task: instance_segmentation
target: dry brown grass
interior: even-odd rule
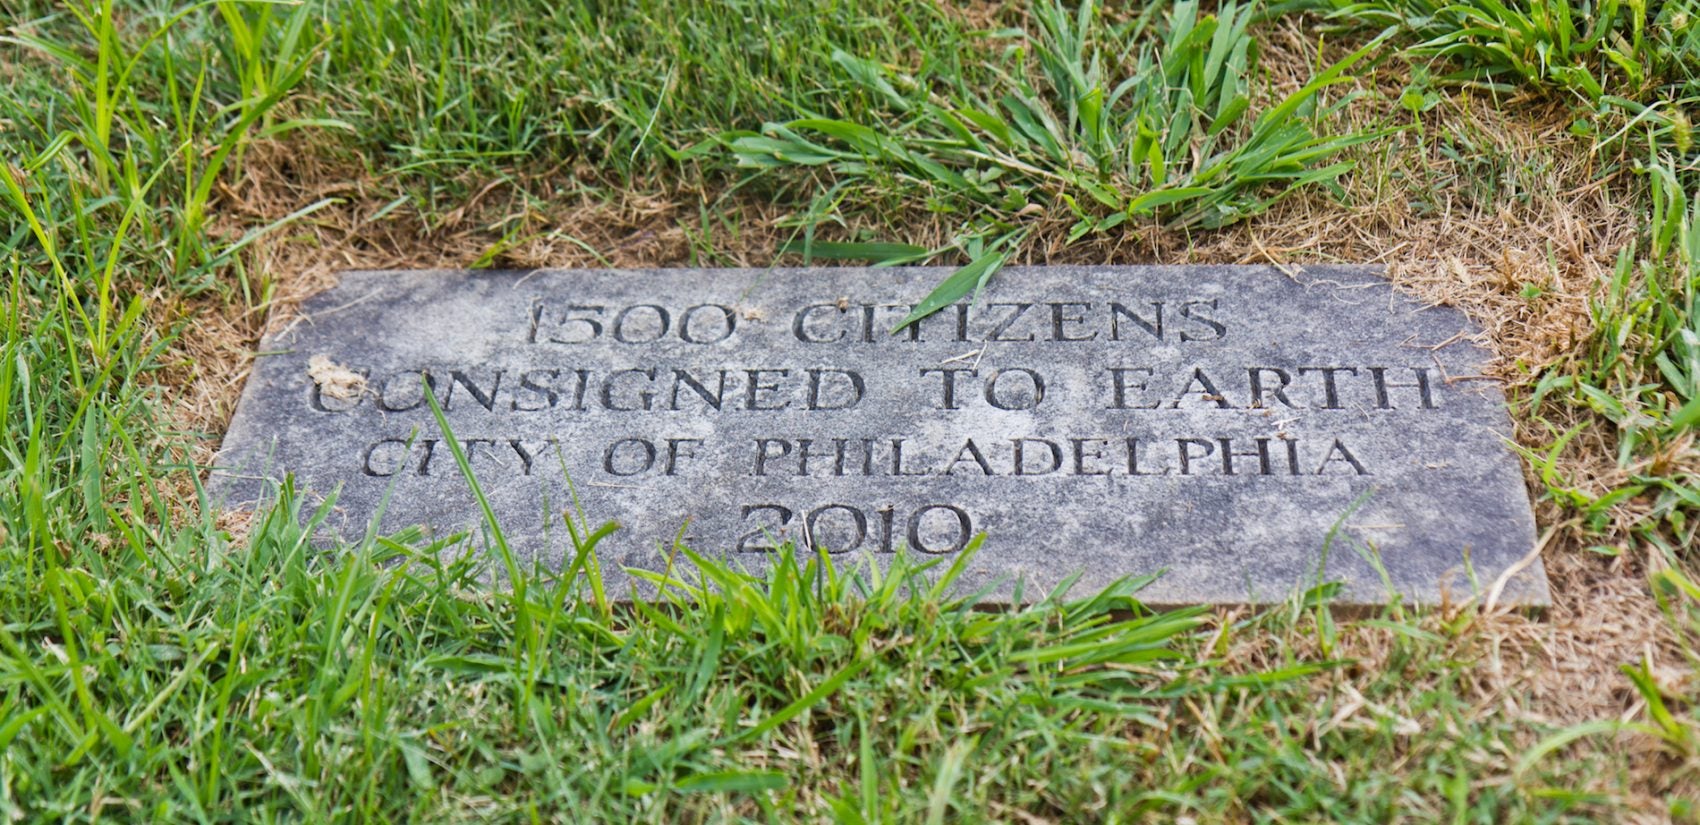
[[[1043,225],[1021,263],[1383,263],[1396,286],[1434,303],[1460,307],[1479,323],[1512,398],[1523,397],[1540,369],[1573,352],[1591,331],[1588,304],[1608,275],[1613,255],[1635,235],[1636,217],[1622,176],[1604,173],[1590,147],[1567,134],[1568,115],[1464,94],[1421,116],[1421,125],[1361,152],[1343,203],[1321,191],[1302,192],[1256,220],[1220,231],[1186,234],[1148,225],[1070,245],[1062,243],[1072,218],[1060,214]],[[328,196],[341,201],[253,246],[246,268],[271,287],[270,299],[254,310],[212,299],[170,307],[193,319],[193,333],[176,341],[181,367],[165,377],[177,414],[191,430],[207,434],[198,456],[207,459],[232,411],[256,341],[267,324],[285,324],[300,299],[332,284],[338,269],[462,267],[484,258],[508,267],[768,265],[788,232],[775,227],[779,210],[753,193],[736,196],[663,186],[613,199],[589,170],[559,169],[468,186],[475,194],[464,206],[434,217],[405,206],[375,218],[395,196],[394,187],[307,145],[258,144],[248,155],[241,177],[220,195],[221,227],[234,233],[272,221]],[[1555,603],[1541,620],[1501,609],[1479,614],[1457,639],[1458,654],[1479,662],[1472,699],[1484,713],[1555,724],[1635,716],[1640,701],[1616,667],[1644,660],[1667,679],[1681,678],[1683,660],[1646,585],[1647,561],[1631,551],[1608,557],[1584,549],[1604,542],[1629,551],[1627,533],[1586,536],[1559,506],[1542,501],[1536,508]],[[1560,459],[1570,483],[1601,494],[1623,480],[1610,427],[1580,411],[1517,406],[1518,439],[1530,447],[1549,445],[1555,433],[1579,423],[1585,427]],[[1438,135],[1467,134],[1502,158],[1521,196],[1511,200],[1472,197],[1463,184],[1474,171],[1438,150]],[[1359,660],[1356,669],[1318,683],[1318,690],[1355,693],[1354,676],[1383,666],[1392,640],[1386,630],[1349,626],[1338,654]],[[1318,60],[1311,36],[1287,24],[1266,37],[1265,67],[1294,84]],[[1386,76],[1359,84],[1362,92],[1380,92],[1348,110],[1360,129],[1412,122],[1393,105],[1401,80]],[[1670,791],[1656,758],[1632,759],[1639,772],[1631,792],[1648,802]],[[706,263],[692,233],[704,208],[740,229],[716,238]],[[954,226],[917,213],[905,221],[905,241],[936,245]],[[1418,208],[1410,181],[1455,181]],[[1586,740],[1577,747],[1637,749],[1646,742]],[[1232,657],[1255,668],[1264,656],[1249,647]],[[1442,610],[1426,621],[1448,625],[1457,614]],[[487,254],[507,234],[519,239],[493,256]],[[1537,298],[1524,297],[1525,285],[1539,287]]]

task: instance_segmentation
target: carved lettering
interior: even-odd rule
[[[1129,404],[1128,393],[1130,389],[1143,392],[1147,390],[1147,383],[1154,374],[1154,369],[1149,367],[1111,367],[1106,370],[1112,377],[1112,401],[1109,409],[1156,409],[1161,402],[1154,400],[1147,404]],[[1128,379],[1129,374],[1140,374],[1145,377],[1135,383]]]
[[[1194,368],[1191,378],[1169,405],[1171,409],[1178,409],[1183,401],[1189,396],[1195,395],[1205,402],[1214,404],[1218,409],[1227,409],[1232,406],[1212,381],[1202,368]]]
[[[656,446],[647,439],[637,438],[624,438],[611,443],[604,452],[602,467],[607,474],[620,477],[633,476],[649,472],[654,466],[657,454]]]
[[[845,410],[853,408],[859,404],[866,392],[866,383],[860,373],[851,370],[812,368],[806,371],[809,377],[806,407],[810,411]]]
[[[943,475],[951,475],[958,463],[962,462],[965,457],[971,458],[973,462],[980,470],[983,476],[991,476],[995,474],[980,449],[971,438],[966,440],[953,459],[945,468]]]
[[[728,370],[718,370],[716,374],[717,379],[714,390],[710,391],[702,380],[681,369],[673,369],[674,379],[671,392],[670,409],[679,410],[680,392],[681,388],[688,389],[698,397],[702,402],[715,410],[721,410],[727,387]]]
[[[1143,317],[1133,310],[1119,302],[1109,302],[1111,339],[1115,341],[1125,340],[1122,333],[1122,320],[1129,321],[1157,340],[1162,340],[1164,336],[1163,321],[1164,302],[1154,301],[1148,305],[1153,309],[1150,318]]]
[[[987,403],[996,408],[1006,410],[1028,410],[1037,408],[1045,397],[1045,381],[1038,372],[1027,368],[1014,367],[995,371],[985,383],[984,397]],[[1001,393],[998,388],[1003,379],[1010,374],[1018,374],[1026,376],[1026,389],[1019,389],[1020,383],[1015,382],[1018,389],[1009,389]]]
[[[1095,331],[1082,335],[1068,331],[1068,325],[1082,325],[1086,323],[1085,311],[1091,308],[1091,303],[1069,302],[1050,303],[1052,328],[1051,340],[1062,342],[1078,342],[1095,340],[1099,333]],[[1070,308],[1080,308],[1080,313],[1070,313]]]
[[[1374,383],[1377,409],[1396,409],[1389,397],[1389,388],[1409,388],[1417,390],[1420,409],[1437,409],[1432,397],[1427,368],[1419,367],[1410,368],[1416,379],[1410,382],[1389,381],[1386,376],[1387,367],[1367,367]]]
[[[1218,299],[1187,301],[1182,304],[1179,314],[1190,322],[1193,329],[1202,328],[1206,331],[1201,333],[1184,329],[1180,334],[1180,340],[1184,342],[1195,341],[1210,341],[1219,340],[1226,336],[1227,330],[1226,325],[1215,319],[1213,315],[1218,308]]]
[[[696,344],[714,344],[731,338],[737,328],[737,314],[732,308],[717,304],[700,304],[686,308],[681,317],[679,327],[679,336],[683,342]],[[698,317],[708,319],[698,322]]]
[[[979,375],[976,370],[968,368],[923,368],[918,371],[922,377],[934,374],[940,374],[942,383],[942,397],[938,409],[954,410],[961,408],[956,399],[956,376],[965,373],[972,377]]]
[[[795,314],[792,325],[793,337],[798,341],[815,344],[834,343],[844,340],[847,334],[847,330],[840,328],[833,334],[816,331],[817,327],[811,324],[810,318],[824,311],[829,313],[835,312],[842,317],[846,312],[846,308],[830,303],[806,305]]]
[[[600,399],[602,407],[609,410],[630,412],[640,410],[647,411],[652,408],[654,392],[646,388],[632,392],[621,392],[623,387],[645,386],[653,382],[656,376],[656,368],[651,367],[646,369],[628,369],[616,371],[603,380],[600,392]],[[622,400],[617,402],[614,395],[620,391]]]
[[[774,405],[770,397],[763,394],[779,392],[780,384],[766,382],[763,376],[770,375],[781,379],[791,374],[789,369],[750,369],[745,371],[747,376],[745,410],[782,410],[790,405],[789,399]]]
[[[1319,408],[1324,409],[1343,409],[1340,403],[1340,396],[1336,376],[1342,373],[1356,376],[1357,368],[1345,367],[1299,367],[1297,371],[1300,376],[1312,373],[1316,373],[1322,376],[1325,403]]]
[[[1034,304],[1028,303],[992,303],[987,306],[993,308],[1002,307],[1013,308],[1009,314],[996,321],[986,340],[996,342],[1026,342],[1035,340],[1032,332],[1023,337],[1009,338],[1003,337],[1005,332],[1015,325]]]

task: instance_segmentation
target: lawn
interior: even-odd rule
[[[0,819],[23,821],[556,821],[1700,821],[1700,139],[1700,1],[1300,0],[1268,4],[698,0],[298,0],[0,0]],[[466,541],[402,533],[326,549],[307,540],[330,506],[286,489],[260,514],[220,514],[202,486],[260,336],[343,269],[386,267],[765,266],[839,260],[962,266],[943,299],[1014,263],[1383,263],[1398,289],[1464,310],[1485,329],[1510,400],[1555,601],[1540,617],[1473,600],[1348,617],[1330,611],[1328,585],[1264,609],[1148,611],[1135,579],[1104,593],[1057,592],[1019,611],[982,613],[950,594],[955,569],[904,561],[890,571],[804,553],[758,578],[710,561],[656,605],[621,608],[601,584],[597,524],[582,524],[576,557],[562,569],[510,569]]]

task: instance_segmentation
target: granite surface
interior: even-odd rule
[[[1007,601],[1018,579],[1030,597],[1079,572],[1079,597],[1128,575],[1164,572],[1141,596],[1155,604],[1277,601],[1324,580],[1342,582],[1341,604],[1384,603],[1388,582],[1409,601],[1460,600],[1486,591],[1510,568],[1500,602],[1542,606],[1549,596],[1540,562],[1516,567],[1535,546],[1534,524],[1501,393],[1465,316],[1397,293],[1371,267],[1103,267],[1007,268],[972,307],[958,303],[895,335],[889,330],[949,272],[938,268],[596,271],[356,271],[306,303],[296,324],[264,341],[210,481],[225,507],[244,508],[275,496],[277,480],[291,473],[311,505],[336,494],[327,530],[357,539],[382,507],[381,531],[422,524],[439,536],[467,530],[474,547],[488,541],[476,503],[424,399],[430,385],[516,553],[558,564],[571,546],[562,513],[622,525],[599,549],[611,593],[646,595],[621,568],[662,569],[675,540],[757,571],[784,541],[824,548],[841,558],[887,558],[900,547],[950,557],[981,531],[988,537],[961,585]]]

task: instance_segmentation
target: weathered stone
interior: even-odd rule
[[[1344,604],[1385,602],[1387,586],[1421,603],[1483,595],[1508,571],[1500,602],[1541,605],[1549,598],[1541,564],[1517,565],[1534,547],[1533,521],[1501,394],[1461,312],[1425,306],[1391,289],[1372,268],[1158,267],[1009,268],[970,306],[958,303],[895,335],[888,332],[948,271],[916,268],[482,272],[355,272],[305,305],[299,322],[264,342],[227,438],[214,484],[230,507],[262,499],[285,472],[309,495],[339,494],[331,528],[358,537],[389,494],[382,529],[418,524],[481,536],[479,510],[423,398],[426,374],[515,552],[558,564],[570,545],[563,510],[623,526],[600,546],[612,591],[632,592],[621,567],[661,569],[680,529],[688,547],[758,569],[785,540],[882,557],[901,545],[948,556],[982,531],[989,535],[963,586],[1039,594],[1076,572],[1080,595],[1125,576],[1166,571],[1142,596],[1154,604],[1271,602],[1324,581],[1341,581]]]

